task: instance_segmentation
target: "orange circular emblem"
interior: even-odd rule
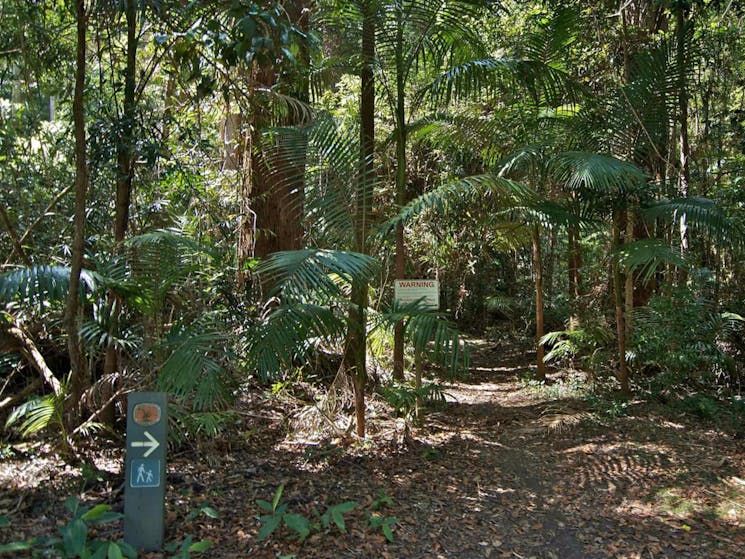
[[[159,422],[161,418],[161,409],[159,405],[148,403],[141,403],[134,406],[133,417],[136,424],[143,426],[149,426]]]

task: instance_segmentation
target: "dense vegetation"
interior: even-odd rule
[[[59,449],[73,461],[88,433],[121,433],[125,394],[137,390],[168,391],[183,444],[235,425],[234,403],[251,390],[296,388],[339,400],[328,420],[355,413],[356,436],[366,437],[366,397],[380,393],[403,415],[417,414],[421,403],[445,398],[440,387],[421,378],[465,375],[469,367],[469,335],[531,355],[533,380],[544,384],[555,370],[583,371],[587,382],[622,400],[630,395],[695,410],[708,419],[725,417],[743,432],[745,237],[745,9],[736,2],[681,0],[487,2],[440,0],[278,2],[147,0],[0,0],[0,413],[6,422],[5,443],[52,426]],[[438,278],[441,310],[393,301],[393,278]]]

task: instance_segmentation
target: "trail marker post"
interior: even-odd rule
[[[127,416],[124,506],[124,540],[136,549],[148,552],[161,550],[164,536],[164,509],[167,437],[167,394],[159,392],[141,392],[128,394]]]

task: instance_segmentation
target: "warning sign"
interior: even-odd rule
[[[421,305],[428,310],[439,310],[439,281],[428,279],[407,279],[403,280],[394,280],[394,298],[400,304],[410,304],[419,300]]]

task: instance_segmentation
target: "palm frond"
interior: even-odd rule
[[[116,348],[119,351],[131,351],[135,349],[140,341],[128,338],[120,337],[110,332],[108,325],[97,320],[86,320],[82,325],[80,329],[80,336],[87,347],[99,350],[110,347]]]
[[[372,329],[372,333],[380,329],[392,328],[395,324],[402,321],[404,325],[406,337],[411,341],[415,351],[424,355],[434,362],[448,369],[452,375],[467,371],[470,365],[470,350],[455,324],[448,320],[443,313],[434,312],[425,307],[422,301],[416,301],[405,304],[400,304],[394,301],[391,306],[374,315],[375,322]]]
[[[575,40],[580,20],[576,11],[565,8],[560,8],[527,37],[519,55],[471,60],[451,67],[436,79],[424,92],[440,102],[449,102],[455,99],[489,97],[501,92],[520,89],[528,93],[535,105],[553,107],[581,100],[586,94],[584,88],[574,80],[562,65],[566,48]]]
[[[63,397],[54,395],[50,395],[45,397],[32,399],[17,407],[13,410],[6,421],[5,427],[9,428],[13,427],[20,421],[16,429],[22,437],[27,437],[33,434],[40,432],[48,426],[55,423],[62,425],[62,409]]]
[[[35,304],[40,306],[50,302],[64,302],[69,290],[70,278],[70,268],[62,266],[40,265],[36,265],[0,274],[0,302],[8,303],[14,300],[19,300],[27,304]],[[81,270],[80,296],[84,297],[85,293],[95,291],[103,282],[101,276],[91,270]]]
[[[290,300],[304,300],[312,293],[324,300],[338,297],[340,293],[338,284],[334,279],[333,274],[351,282],[356,279],[363,283],[367,283],[376,275],[379,265],[378,261],[373,257],[359,253],[318,249],[306,249],[304,250],[279,252],[271,255],[258,267],[257,273],[266,278],[275,286],[272,292]]]
[[[650,203],[644,209],[644,214],[648,219],[665,218],[672,221],[684,215],[689,226],[699,227],[710,236],[720,242],[724,241],[738,243],[745,241],[745,232],[740,224],[726,213],[714,200],[702,197],[688,197],[669,200],[661,200]]]
[[[411,316],[405,323],[405,329],[406,335],[412,343],[416,352],[426,355],[434,362],[448,368],[450,373],[454,375],[468,371],[470,364],[470,350],[462,338],[462,334],[454,324],[438,313],[424,313]]]
[[[407,221],[430,209],[440,212],[446,211],[448,207],[456,203],[476,202],[477,200],[494,199],[503,207],[514,207],[520,205],[529,205],[537,202],[538,196],[533,190],[526,186],[511,180],[489,174],[456,179],[445,183],[438,187],[419,196],[403,207],[395,217],[389,220],[380,227],[380,235],[386,235],[401,221]]]
[[[229,355],[227,335],[222,332],[204,331],[197,325],[188,326],[174,325],[162,343],[162,348],[170,352],[160,371],[157,381],[159,388],[180,398],[192,400],[195,410],[201,411],[224,407],[232,400],[233,379],[223,364],[224,357]]]
[[[246,356],[248,369],[256,372],[263,382],[291,368],[293,361],[303,361],[309,349],[317,343],[322,343],[333,346],[346,332],[347,321],[343,313],[331,306],[304,302],[285,303],[270,313],[260,322],[254,325],[246,347]]]
[[[553,176],[566,185],[568,189],[588,195],[592,194],[609,196],[628,195],[637,193],[646,180],[645,174],[640,168],[633,164],[609,155],[587,152],[570,151],[557,154],[551,162]]]
[[[690,267],[690,263],[676,250],[672,249],[667,243],[659,239],[644,239],[624,244],[617,248],[614,255],[627,273],[633,273],[637,274],[641,282],[647,282],[657,273],[662,266],[670,265],[686,269]]]
[[[396,60],[401,60],[403,71],[408,74],[427,62],[437,66],[458,50],[475,53],[480,51],[480,39],[472,23],[480,11],[480,7],[475,3],[453,0],[434,0],[427,2],[415,0],[400,0],[382,5],[378,13],[376,47],[378,57],[384,70],[396,68]]]

